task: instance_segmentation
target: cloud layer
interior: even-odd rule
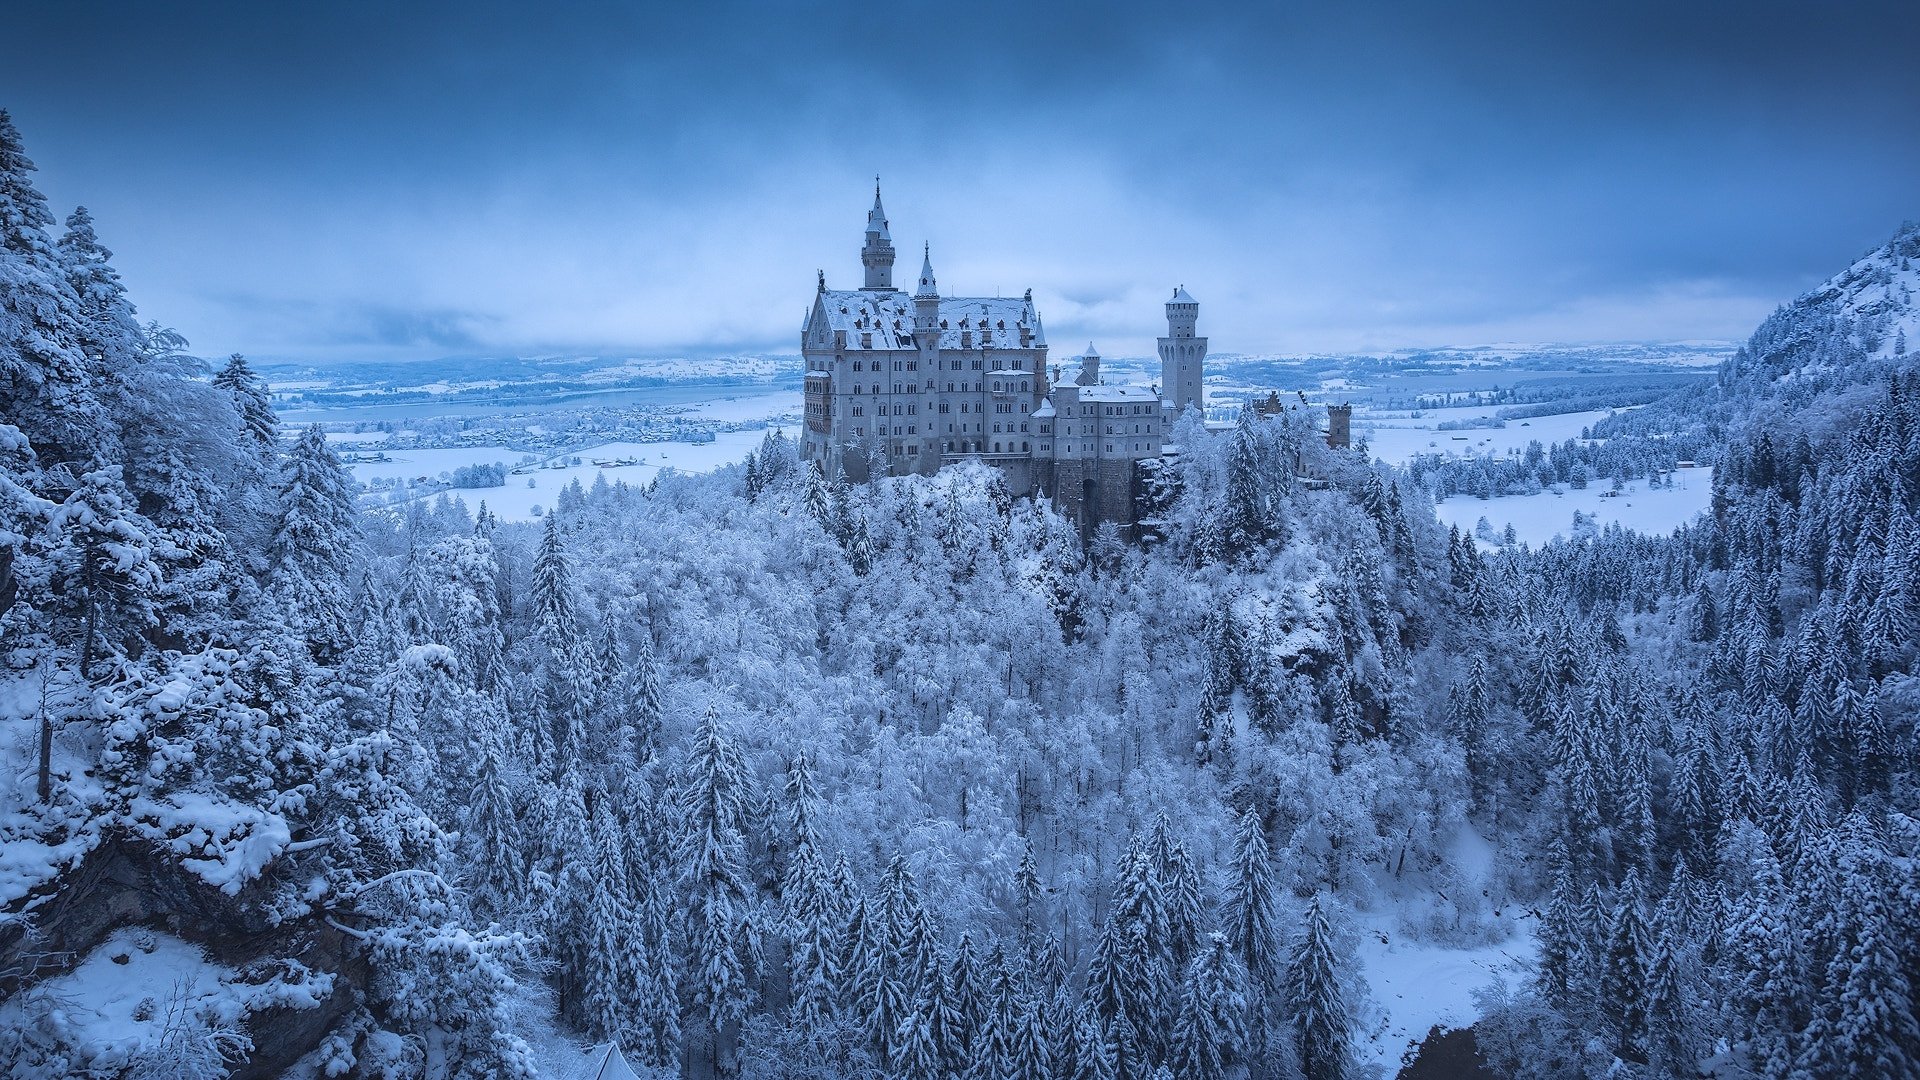
[[[1606,5],[1179,5],[559,5],[534,14],[520,6],[198,5],[185,14],[150,5],[42,5],[8,17],[34,45],[0,69],[0,105],[12,109],[55,205],[89,204],[147,314],[180,327],[204,351],[322,359],[554,351],[639,353],[793,350],[816,267],[853,284],[872,173],[882,173],[904,279],[923,239],[949,292],[1035,291],[1057,348],[1096,338],[1110,354],[1147,353],[1172,285],[1194,291],[1217,352],[1329,351],[1506,340],[1617,341],[1741,336],[1771,308],[1920,213],[1920,81],[1911,76],[1920,5],[1629,2]]]

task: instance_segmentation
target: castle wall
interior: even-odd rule
[[[1060,459],[1051,464],[1050,480],[1045,489],[1052,497],[1056,510],[1075,522],[1083,538],[1090,537],[1102,521],[1130,527],[1135,518],[1137,462],[1129,458]]]

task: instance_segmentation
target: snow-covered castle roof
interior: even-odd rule
[[[872,349],[913,349],[914,300],[901,291],[829,290],[818,293],[815,306],[808,318],[807,334],[830,337],[832,331],[845,330],[849,349],[861,348],[861,333],[871,333]],[[940,297],[937,317],[941,326],[939,348],[956,350],[964,348],[1042,348],[1046,344],[1040,320],[1030,298]],[[1022,325],[1032,329],[1032,337],[1023,344],[1020,333]],[[825,318],[824,328],[816,325],[815,319]],[[968,343],[963,346],[962,332],[968,333]]]

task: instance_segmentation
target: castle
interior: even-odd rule
[[[831,290],[822,271],[803,325],[805,456],[831,475],[841,471],[858,482],[878,475],[931,474],[947,463],[975,459],[998,468],[1014,495],[1045,493],[1085,530],[1097,521],[1132,522],[1141,482],[1141,463],[1161,456],[1172,422],[1188,407],[1204,409],[1203,369],[1208,339],[1195,335],[1199,303],[1181,287],[1166,304],[1168,334],[1158,340],[1165,388],[1103,383],[1099,355],[1091,343],[1066,381],[1057,365],[1049,373],[1047,341],[1029,289],[1020,299],[941,296],[927,249],[913,294],[893,286],[894,249],[877,182],[861,251],[865,282],[859,290]]]

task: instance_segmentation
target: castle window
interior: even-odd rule
[[[855,416],[863,416],[864,412],[863,407],[855,404],[852,409],[852,414]]]
[[[1031,447],[1029,442],[1023,441],[1021,444],[1021,448],[1023,452],[1030,452]]]

